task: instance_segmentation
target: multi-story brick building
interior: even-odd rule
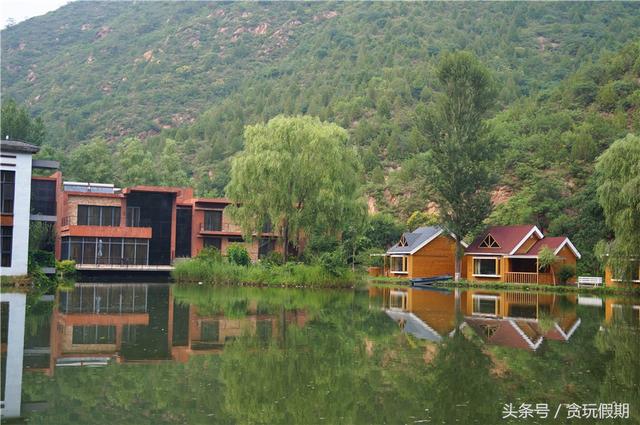
[[[269,230],[253,236],[251,241],[244,241],[240,228],[232,222],[225,210],[231,202],[224,198],[199,198],[194,196],[193,189],[161,186],[136,186],[125,188],[117,188],[111,184],[106,184],[64,181],[61,173],[57,172],[50,177],[40,179],[55,183],[56,227],[56,238],[55,251],[57,259],[74,259],[79,270],[169,271],[176,258],[196,256],[204,246],[214,246],[225,255],[229,245],[234,242],[244,244],[254,262],[276,248],[276,235]]]

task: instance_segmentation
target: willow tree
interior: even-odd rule
[[[440,88],[431,106],[427,107],[420,106],[417,110],[417,126],[430,149],[424,157],[425,165],[424,170],[431,189],[433,199],[438,203],[441,224],[456,238],[456,257],[455,266],[456,280],[460,275],[463,250],[462,239],[479,226],[491,211],[490,193],[494,180],[491,169],[496,147],[489,136],[488,127],[485,121],[494,104],[496,93],[492,77],[489,71],[471,53],[460,52],[444,56],[436,70]]]
[[[632,275],[632,267],[637,268],[640,257],[640,137],[630,134],[624,138],[616,141],[599,157],[596,166],[597,176],[600,182],[597,192],[599,200],[604,212],[606,225],[615,233],[615,239],[607,243],[607,261],[613,269],[617,275],[627,278]]]
[[[358,177],[361,167],[354,149],[347,145],[348,135],[345,130],[334,124],[323,122],[316,118],[303,116],[289,117],[279,116],[266,123],[246,127],[244,135],[245,141],[244,150],[232,159],[231,178],[225,192],[235,205],[230,210],[231,216],[243,227],[243,233],[248,237],[261,232],[268,223],[282,237],[284,259],[288,258],[290,245],[301,249],[301,236],[319,232],[338,233],[359,209],[360,202]]]

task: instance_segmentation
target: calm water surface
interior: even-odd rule
[[[590,297],[511,292],[372,288],[364,291],[326,291],[242,288],[185,287],[159,284],[79,284],[71,291],[58,293],[52,301],[25,300],[23,370],[20,382],[11,381],[11,328],[13,306],[3,305],[3,353],[2,364],[3,400],[19,387],[22,421],[37,424],[384,424],[440,423],[453,424],[552,423],[608,423],[587,418],[588,403],[628,403],[629,419],[609,419],[609,423],[640,424],[640,299]],[[571,403],[582,406],[581,419],[567,419]],[[512,405],[517,418],[505,418]]]

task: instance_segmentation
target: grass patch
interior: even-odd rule
[[[298,263],[287,263],[283,265],[271,265],[253,264],[246,266],[238,265],[223,261],[213,261],[201,258],[197,258],[177,263],[172,273],[173,279],[179,283],[201,283],[220,285],[238,285],[284,287],[311,287],[334,288],[353,288],[363,281],[360,275],[345,268],[334,270],[328,270],[321,265],[309,265]]]

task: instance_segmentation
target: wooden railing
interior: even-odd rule
[[[526,272],[507,272],[505,275],[505,281],[511,283],[515,283],[534,284],[538,283],[538,273]]]
[[[537,301],[537,294],[528,292],[506,292],[506,299],[509,303],[516,304],[535,304]]]

